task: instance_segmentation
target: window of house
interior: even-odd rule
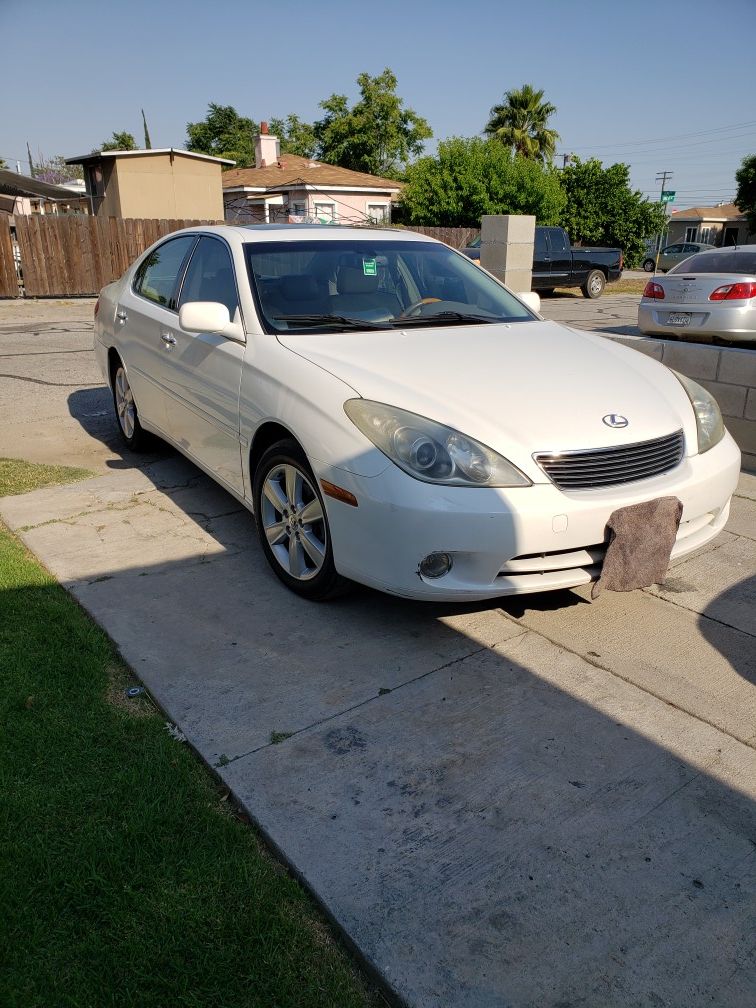
[[[700,230],[700,235],[698,240],[702,243],[706,243],[707,244],[711,243],[711,234],[712,230],[711,227],[702,227]]]
[[[204,236],[198,242],[187,268],[178,302],[179,307],[187,302],[202,301],[217,302],[225,305],[229,311],[229,316],[233,320],[238,307],[238,299],[231,256],[226,245],[220,239]]]
[[[691,227],[686,227],[685,242],[693,242],[697,241],[697,226]]]
[[[389,209],[389,204],[385,203],[367,203],[367,215],[372,222],[379,225],[388,224],[390,218]]]
[[[306,211],[306,202],[294,202],[293,205],[292,213],[295,217],[304,218]]]
[[[175,310],[174,294],[178,279],[185,261],[196,241],[197,235],[186,235],[166,241],[151,252],[139,267],[134,284],[134,290],[143,297],[159,305]]]
[[[314,216],[319,223],[333,223],[336,219],[336,207],[334,202],[314,202]]]

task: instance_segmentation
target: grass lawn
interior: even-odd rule
[[[643,279],[627,278],[629,279],[621,279],[607,284],[603,293],[602,297],[608,296],[614,294],[642,294],[648,281]],[[570,296],[582,298],[583,294],[579,288],[556,288],[560,296]]]
[[[5,1008],[170,1008],[259,1008],[366,1006],[384,1003],[365,984],[301,888],[268,853],[251,827],[236,816],[224,791],[187,747],[167,733],[164,720],[146,695],[130,700],[124,691],[137,682],[118,658],[109,639],[0,523],[0,975],[0,1004]],[[0,494],[20,492],[51,481],[51,468],[3,461],[0,471]],[[59,482],[86,476],[81,470],[56,469]]]

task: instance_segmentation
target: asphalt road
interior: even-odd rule
[[[738,1008],[754,1002],[756,975],[753,944],[756,883],[756,478],[743,477],[727,529],[714,544],[674,565],[664,585],[627,594],[605,593],[592,605],[585,589],[468,606],[434,606],[389,598],[364,589],[331,605],[310,605],[290,594],[268,573],[247,511],[171,449],[140,460],[122,450],[91,350],[91,303],[0,305],[0,455],[89,466],[96,479],[0,501],[0,515],[100,623],[191,745],[225,781],[285,862],[300,876],[386,985],[409,1006],[479,1008],[571,1005],[592,1008],[723,1006]],[[624,325],[631,299],[606,297],[599,302],[554,298],[545,305],[581,325],[580,311],[595,310],[595,327]]]

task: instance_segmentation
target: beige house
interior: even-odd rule
[[[171,148],[130,151],[104,151],[67,159],[67,164],[82,164],[84,171],[86,191],[93,214],[104,217],[223,220],[223,200],[221,184],[222,167],[236,162]]]
[[[234,169],[223,173],[222,185],[226,221],[230,223],[348,223],[361,224],[370,221],[389,224],[391,219],[391,204],[401,191],[401,183],[290,154],[281,154],[279,138],[268,134],[267,123],[261,123],[261,131],[256,141],[255,168]]]
[[[723,204],[713,207],[696,207],[671,213],[665,245],[680,242],[700,242],[720,246],[756,243],[756,235],[749,235],[746,217],[734,204]]]

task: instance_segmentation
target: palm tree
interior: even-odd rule
[[[514,153],[538,161],[550,161],[554,155],[559,135],[555,130],[547,128],[547,119],[557,111],[553,104],[543,101],[544,90],[535,90],[531,84],[524,84],[522,88],[505,92],[505,101],[491,108],[489,121],[485,128],[485,134],[511,147]]]

